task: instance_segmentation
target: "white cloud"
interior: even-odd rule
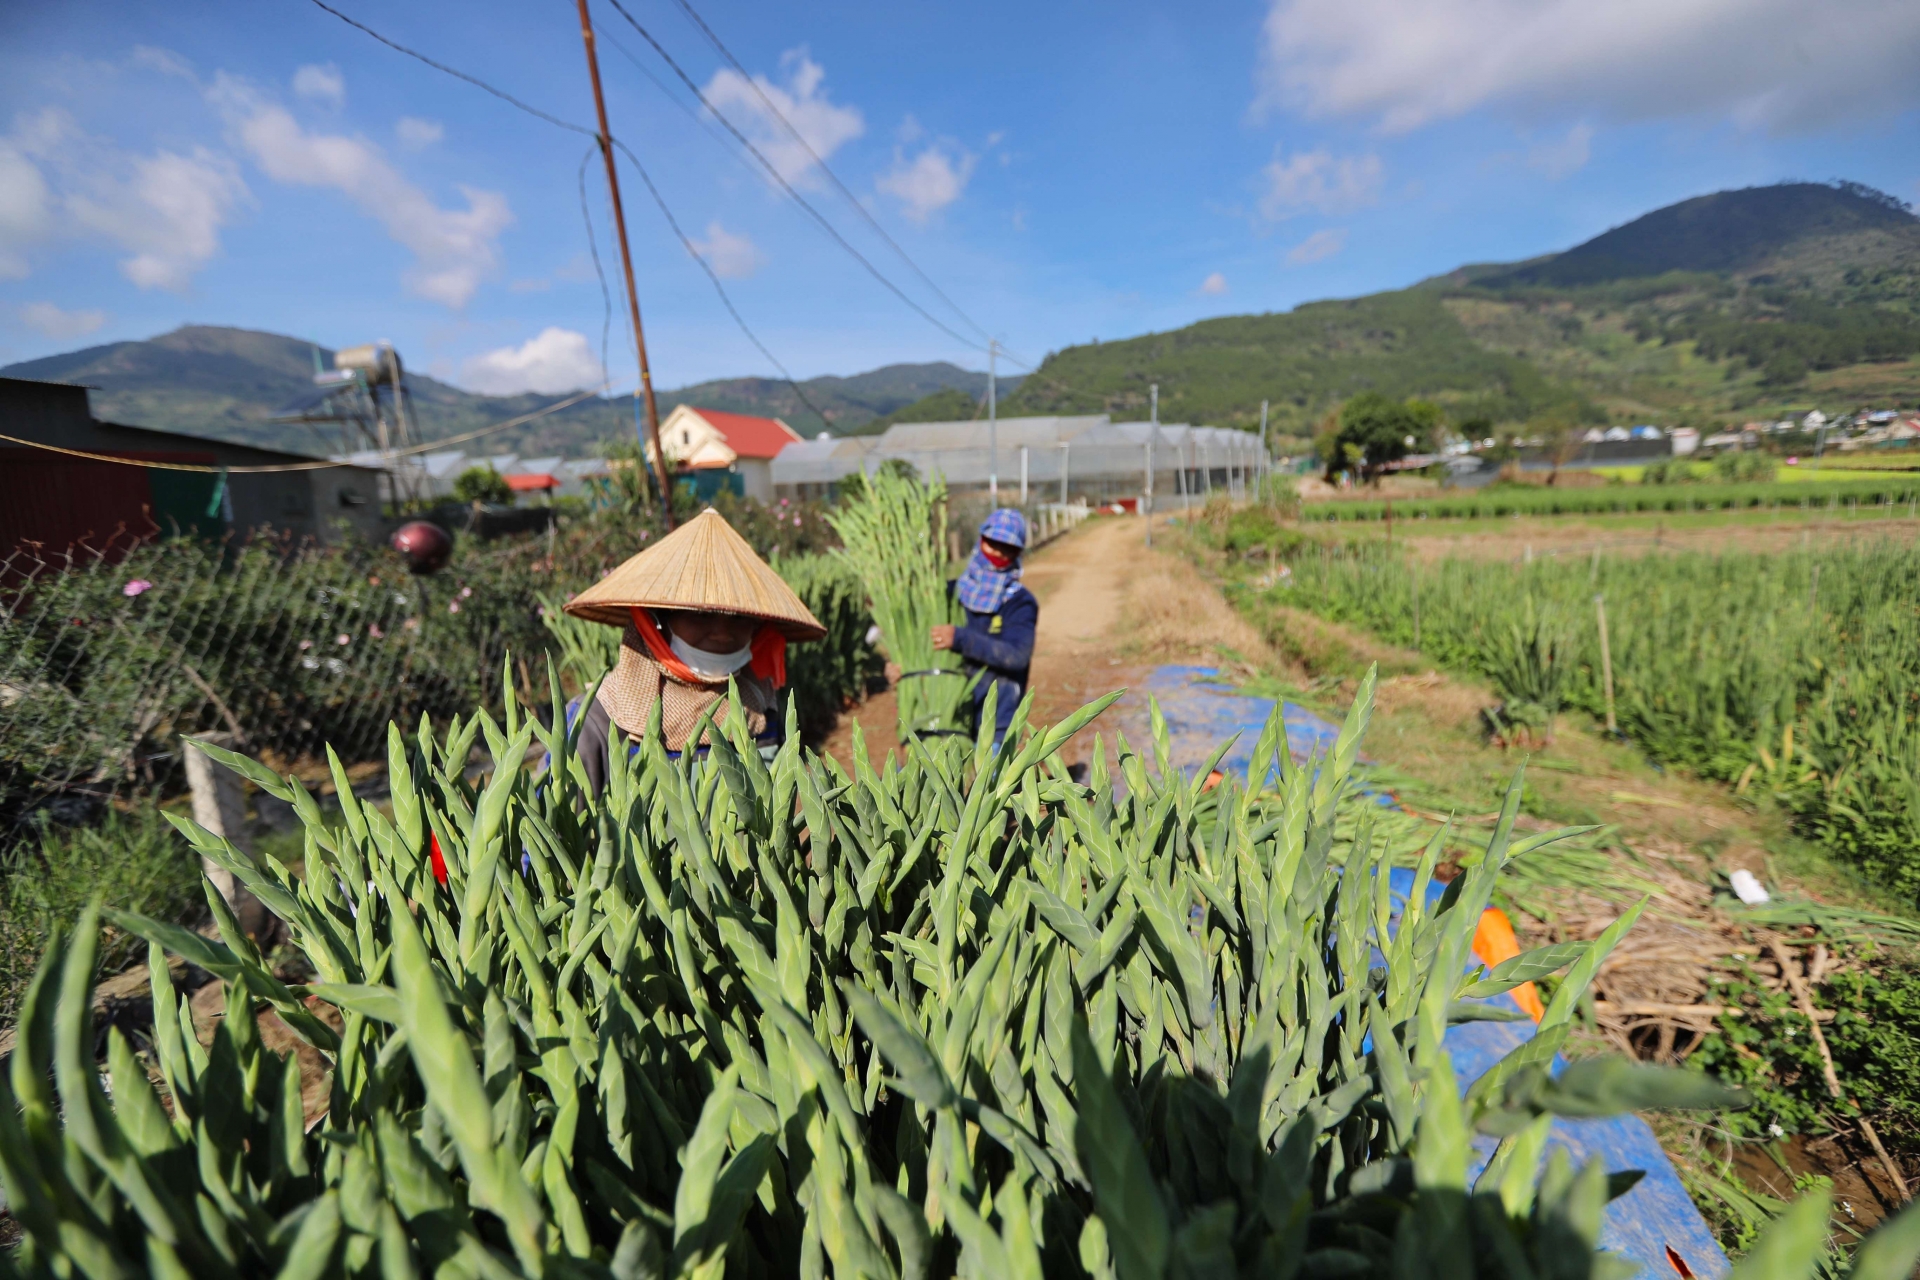
[[[395,125],[396,135],[402,146],[410,150],[419,150],[437,143],[444,137],[444,128],[440,122],[416,117],[401,117]]]
[[[462,381],[472,390],[486,394],[512,394],[528,392],[555,394],[596,386],[603,380],[600,366],[585,334],[550,326],[518,347],[506,346],[465,360]]]
[[[265,98],[244,82],[221,72],[208,96],[226,117],[236,141],[268,176],[285,184],[335,188],[384,225],[389,235],[415,255],[416,265],[403,276],[410,292],[456,309],[464,307],[483,280],[496,273],[500,260],[498,237],[514,219],[504,195],[461,185],[467,208],[440,208],[426,192],[406,180],[374,144],[361,138],[306,132],[285,108]]]
[[[1528,150],[1526,160],[1527,165],[1555,181],[1570,175],[1585,166],[1591,155],[1591,142],[1594,131],[1591,126],[1583,122],[1573,126],[1561,140],[1533,144]]]
[[[131,155],[86,134],[66,112],[50,107],[33,116],[20,117],[12,134],[0,141],[0,275],[24,276],[28,268],[25,249],[56,234],[88,235],[106,239],[130,253],[120,264],[123,275],[140,287],[184,290],[196,273],[220,251],[220,229],[249,193],[230,159],[201,147],[186,155],[163,150],[146,157]]]
[[[1317,114],[1368,117],[1389,131],[1405,131],[1484,106],[1602,115],[1628,120],[1700,115],[1778,131],[1821,127],[1846,118],[1892,115],[1920,101],[1920,80],[1911,73],[1920,38],[1920,7],[1909,0],[1854,0],[1838,6],[1787,0],[1623,0],[1606,5],[1579,0],[1270,0],[1258,108],[1285,104]]]
[[[977,162],[977,156],[962,150],[957,160],[948,154],[944,144],[937,143],[923,150],[910,161],[897,149],[893,168],[876,180],[876,188],[900,200],[905,216],[917,223],[924,223],[935,213],[953,203],[962,195]]]
[[[155,46],[135,45],[129,60],[131,65],[190,80],[194,79],[192,68],[183,58],[169,50]]]
[[[292,89],[297,96],[337,108],[344,104],[345,93],[344,78],[336,64],[303,64],[292,77]]]
[[[825,72],[802,48],[787,51],[781,58],[782,69],[792,68],[789,82],[784,88],[762,75],[749,79],[730,69],[717,71],[704,90],[704,97],[745,132],[777,172],[790,183],[804,178],[813,167],[815,154],[824,162],[842,145],[863,134],[866,125],[858,108],[832,104],[822,86]],[[807,144],[795,138],[769,108],[770,102]]]
[[[1376,202],[1383,182],[1383,166],[1377,155],[1336,157],[1324,148],[1287,157],[1282,150],[1276,150],[1274,160],[1263,168],[1264,188],[1257,205],[1263,217],[1277,221],[1308,210],[1330,215],[1349,212]]]
[[[1223,296],[1229,292],[1229,286],[1223,273],[1217,271],[1208,275],[1198,287],[1197,293],[1206,296]]]
[[[67,311],[50,302],[41,301],[23,304],[17,310],[17,318],[21,324],[54,340],[67,340],[95,332],[104,326],[108,318],[105,312],[93,309]]]
[[[719,277],[730,279],[744,279],[754,274],[767,260],[749,237],[727,232],[718,221],[708,223],[705,240],[692,240],[694,247]]]
[[[54,226],[53,195],[38,167],[13,138],[0,138],[0,279],[25,277],[29,272],[28,250],[50,236]]]
[[[1297,266],[1319,262],[1338,254],[1345,246],[1347,235],[1346,229],[1325,229],[1315,232],[1289,250],[1286,256],[1287,264]]]

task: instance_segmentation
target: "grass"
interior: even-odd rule
[[[11,1024],[18,999],[29,980],[56,923],[70,923],[96,895],[110,905],[171,921],[191,921],[203,914],[200,859],[166,821],[158,808],[148,805],[126,813],[111,810],[103,823],[92,827],[46,830],[37,843],[18,844],[0,865],[0,1025]],[[101,973],[117,972],[146,948],[140,940],[118,935],[102,951]]]

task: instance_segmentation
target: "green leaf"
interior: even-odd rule
[[[1909,1205],[1896,1216],[1885,1221],[1858,1246],[1852,1258],[1851,1280],[1908,1280],[1920,1259],[1920,1201]]]
[[[1074,1017],[1072,1039],[1078,1112],[1074,1137],[1082,1165],[1092,1184],[1096,1208],[1107,1229],[1108,1241],[1121,1280],[1158,1280],[1165,1272],[1171,1245],[1171,1233],[1166,1209],[1130,1119],[1092,1043],[1084,1019]]]
[[[1524,983],[1546,977],[1579,959],[1593,944],[1584,941],[1553,944],[1516,955],[1496,966],[1484,977],[1465,986],[1457,994],[1457,998],[1470,999],[1485,998],[1503,993]]]
[[[1826,1248],[1832,1194],[1825,1188],[1816,1188],[1803,1194],[1783,1211],[1763,1232],[1753,1247],[1730,1273],[1729,1280],[1808,1280],[1815,1275]]]
[[[935,1110],[953,1105],[957,1095],[938,1058],[926,1041],[880,1000],[851,983],[843,981],[840,985],[855,1020],[892,1067],[903,1091],[921,1105]]]

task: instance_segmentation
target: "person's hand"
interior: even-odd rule
[[[956,627],[952,625],[935,625],[930,628],[930,636],[933,647],[936,651],[945,651],[953,648]]]
[[[896,685],[905,671],[898,662],[888,661],[884,664],[884,675],[888,686]]]

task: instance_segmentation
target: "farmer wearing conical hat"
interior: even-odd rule
[[[728,681],[734,681],[750,733],[766,754],[779,745],[784,725],[777,691],[785,684],[786,643],[821,639],[826,630],[793,591],[711,507],[649,549],[638,554],[566,603],[567,614],[624,629],[619,657],[586,711],[577,749],[596,795],[605,787],[612,741],[642,738],[658,706],[666,749],[675,754],[685,749],[703,714],[722,724],[728,714]]]
[[[982,710],[989,687],[997,687],[995,742],[1003,740],[1028,683],[1038,617],[1038,600],[1020,583],[1020,559],[1028,540],[1027,522],[1018,510],[1002,507],[992,512],[981,526],[979,542],[960,578],[953,585],[953,595],[966,613],[965,626],[937,625],[931,628],[933,647],[956,652],[966,661],[965,670],[985,673],[974,687],[974,706]]]

